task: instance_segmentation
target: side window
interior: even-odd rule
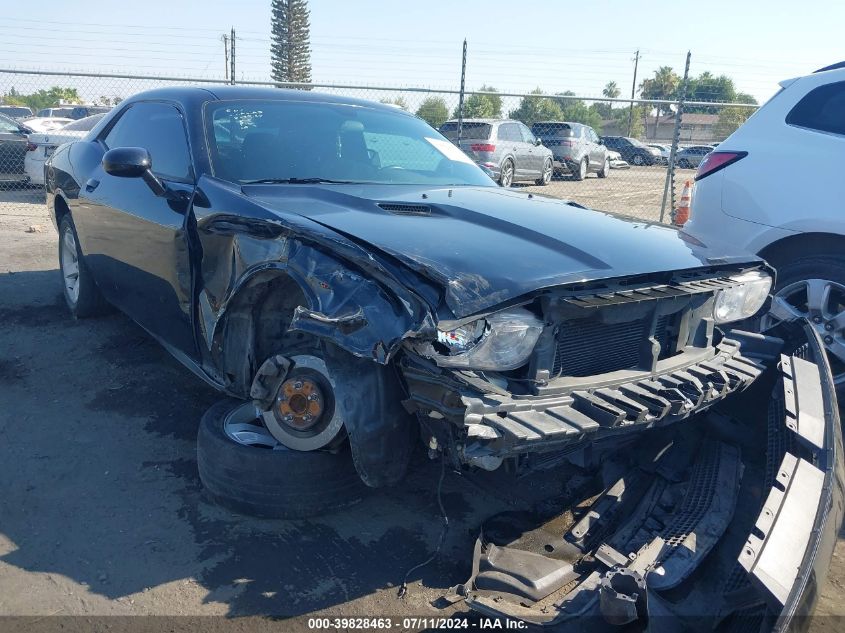
[[[133,105],[121,115],[116,123],[102,140],[107,148],[126,147],[142,147],[148,150],[152,160],[153,172],[162,177],[186,181],[191,175],[189,151],[182,116],[174,106],[160,103],[141,102]]]
[[[522,141],[522,137],[516,124],[514,123],[504,123],[499,126],[499,139],[507,141]]]
[[[845,82],[837,82],[818,87],[810,92],[796,104],[786,117],[786,123],[815,130],[845,135]]]
[[[586,136],[587,140],[594,143],[598,143],[598,137],[594,130],[589,127],[585,127]]]
[[[520,122],[519,127],[522,134],[522,140],[527,143],[534,144],[536,140],[534,135],[528,127],[521,123]]]
[[[18,125],[10,121],[0,118],[0,132],[9,133],[18,133],[19,129]]]

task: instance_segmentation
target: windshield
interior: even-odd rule
[[[206,132],[215,176],[235,182],[290,181],[302,184],[323,181],[350,183],[445,185],[495,185],[485,173],[461,151],[423,121],[405,114],[357,105],[279,100],[210,102],[206,107]]]
[[[25,107],[9,106],[0,106],[0,113],[5,114],[12,117],[29,117],[33,115],[30,109]]]
[[[640,141],[634,138],[626,137],[632,146],[639,147],[645,147],[645,145]]]

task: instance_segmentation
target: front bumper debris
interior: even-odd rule
[[[572,496],[564,513],[527,520],[508,514],[488,519],[475,546],[472,578],[454,589],[455,599],[463,598],[471,609],[488,616],[516,619],[538,625],[560,625],[562,630],[606,630],[614,625],[659,626],[660,630],[783,631],[798,628],[818,595],[818,585],[826,574],[845,511],[845,466],[835,389],[822,344],[809,324],[781,326],[785,348],[768,363],[752,363],[757,379],[744,393],[727,399],[694,423],[649,430],[635,447],[630,442],[611,460],[614,470],[603,464],[601,482],[624,461],[627,465],[604,490],[584,489]]]
[[[560,450],[563,446],[636,430],[643,430],[679,421],[709,408],[732,393],[748,388],[765,369],[761,361],[743,355],[743,346],[750,342],[724,338],[711,355],[702,356],[697,362],[676,364],[655,375],[645,372],[618,372],[618,378],[608,378],[555,395],[524,397],[514,396],[506,392],[481,394],[469,388],[451,391],[432,389],[433,381],[421,371],[406,368],[404,373],[417,408],[438,419],[449,418],[466,432],[456,441],[460,462],[483,467],[495,467],[505,458],[522,454]]]

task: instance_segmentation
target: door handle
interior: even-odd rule
[[[90,193],[94,191],[99,185],[100,181],[92,178],[87,181],[85,185],[85,190]]]

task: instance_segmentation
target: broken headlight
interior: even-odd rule
[[[438,332],[436,350],[446,352],[436,354],[433,358],[438,365],[446,367],[503,371],[517,368],[523,364],[531,353],[543,328],[543,323],[534,315],[524,308],[515,308],[493,314],[450,331]]]
[[[739,320],[750,317],[757,313],[765,302],[771,288],[772,282],[771,276],[761,271],[751,271],[730,278],[736,285],[721,290],[716,293],[714,305],[714,318],[717,323],[725,323]]]

